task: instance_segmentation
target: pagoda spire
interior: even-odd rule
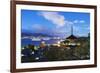
[[[71,35],[73,35],[73,26],[71,24]]]
[[[73,31],[73,26],[71,24],[71,35],[65,39],[78,39],[76,38],[78,37],[74,36]]]

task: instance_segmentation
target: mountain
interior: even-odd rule
[[[37,36],[46,37],[54,37],[52,35],[41,33],[31,33],[27,32],[29,33],[25,32],[22,32],[21,34],[22,38],[24,36],[32,36],[39,37]]]
[[[42,31],[41,32],[36,32],[35,33],[28,30],[23,29],[21,30],[21,34],[22,36],[35,36],[35,37],[42,36],[42,37],[61,37],[62,38],[68,37],[68,35],[64,33],[55,33],[55,32],[51,32],[50,31],[48,32],[47,30],[46,32],[42,32]],[[52,30],[51,31],[52,31]]]

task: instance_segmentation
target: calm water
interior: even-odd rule
[[[43,41],[47,44],[53,44],[58,42],[60,40],[45,40],[37,41],[33,41],[30,39],[22,39],[21,41],[21,45],[24,46],[29,45],[27,44],[32,44],[38,46],[39,46],[42,41]]]

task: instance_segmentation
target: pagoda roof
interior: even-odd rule
[[[77,39],[77,37],[73,35],[70,35],[70,36],[65,39]]]

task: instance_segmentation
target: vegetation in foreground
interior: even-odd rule
[[[69,45],[65,45],[63,44],[69,43],[70,43],[70,42],[66,40],[62,42],[58,45],[46,45],[45,43],[41,43],[40,46],[30,45],[25,46],[23,47],[21,52],[22,56],[21,57],[21,61],[22,63],[31,62],[40,62],[55,61],[61,61],[76,60],[85,60],[90,59],[90,38],[88,37],[81,37],[79,38],[73,42],[75,43],[79,43],[81,44],[77,46],[73,45],[71,45],[67,46]]]

